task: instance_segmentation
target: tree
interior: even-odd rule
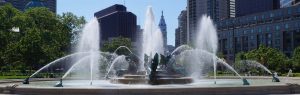
[[[255,60],[259,62],[267,67],[271,70],[276,70],[274,71],[280,72],[280,71],[284,72],[286,68],[287,59],[288,59],[283,53],[276,49],[268,47],[261,45],[260,44],[259,48],[248,52],[245,54],[247,59],[254,60]]]
[[[298,47],[294,50],[293,54],[292,61],[291,63],[293,63],[289,66],[293,68],[290,69],[296,70],[298,73],[300,70],[300,47]]]
[[[83,27],[86,22],[86,21],[83,16],[79,17],[78,17],[72,13],[70,12],[66,12],[68,13],[63,13],[60,17],[60,14],[58,17],[61,23],[70,29],[69,31],[71,31],[71,43],[72,45],[76,45],[79,39],[80,32],[81,32]]]
[[[112,41],[108,41],[104,43],[103,47],[101,49],[102,51],[107,52],[114,52],[117,48],[121,46],[125,46],[129,48],[131,51],[131,40],[128,38],[120,37],[116,37],[118,38],[113,38]],[[122,48],[116,53],[118,54],[122,54],[126,55],[130,53],[127,49],[123,48]]]
[[[80,30],[85,22],[84,18],[75,16],[71,13],[67,13],[66,15],[62,16],[57,16],[46,8],[33,8],[29,9],[24,12],[20,12],[16,9],[10,5],[6,5],[0,8],[0,21],[1,19],[0,28],[0,64],[1,68],[7,66],[12,69],[25,68],[29,68],[38,69],[48,63],[52,61],[69,53],[70,51],[72,31],[75,30]],[[20,32],[15,32],[11,31],[12,27],[18,27],[20,30]]]
[[[234,67],[238,69],[240,71],[244,71],[244,69],[247,69],[243,67],[246,65],[244,64],[243,64],[239,61],[243,60],[247,60],[246,59],[245,53],[246,54],[245,52],[240,52],[236,54],[235,59]]]
[[[4,32],[8,32],[14,27],[16,27],[13,25],[20,22],[17,22],[13,21],[13,20],[15,16],[20,14],[20,11],[19,11],[10,4],[5,4],[5,5],[0,7],[0,19],[1,23],[0,26],[0,30],[2,30]]]
[[[221,52],[218,52],[217,55],[219,58],[224,58],[224,60],[226,56]]]

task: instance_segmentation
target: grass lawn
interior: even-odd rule
[[[0,76],[0,79],[24,79],[28,77],[29,76]]]

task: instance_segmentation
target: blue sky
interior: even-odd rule
[[[155,21],[158,25],[161,14],[161,12],[163,9],[168,29],[168,44],[173,45],[175,44],[175,30],[178,26],[178,21],[177,19],[180,12],[186,8],[186,0],[125,0],[125,4],[127,8],[128,11],[132,12],[137,15],[137,24],[142,26],[143,28],[146,10],[148,5],[152,6],[154,13],[156,21]],[[105,8],[115,4],[124,4],[124,0],[57,0],[57,13],[60,14],[64,12],[71,12],[78,16],[84,16],[88,22],[91,18],[92,18],[94,13]]]

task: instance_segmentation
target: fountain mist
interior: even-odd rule
[[[157,53],[162,54],[164,53],[163,46],[162,34],[159,28],[158,27],[157,25],[156,27],[154,15],[152,9],[152,8],[153,7],[149,6],[146,13],[146,17],[145,22],[143,36],[143,53],[145,54],[154,56],[156,52]]]
[[[84,60],[81,62],[86,63],[81,66],[80,65],[80,70],[74,73],[84,77],[88,77],[86,73],[90,73],[89,77],[90,75],[91,85],[94,78],[99,78],[99,61],[100,39],[99,26],[97,18],[93,18],[90,22],[86,24],[81,35],[80,36],[79,42],[77,46],[77,48],[75,52],[90,52],[88,56],[90,56],[88,60]],[[72,60],[77,60],[82,58],[76,57]],[[88,68],[90,69],[87,69]]]
[[[195,44],[197,49],[201,49],[212,53],[215,54],[217,53],[218,45],[218,39],[216,31],[216,27],[214,26],[213,22],[210,18],[209,16],[205,15],[203,15],[199,23],[197,36],[197,40]],[[216,82],[216,69],[217,67],[216,60],[217,59],[213,58],[214,77],[214,78]]]
[[[250,60],[243,60],[239,62],[242,63],[243,63],[247,65],[248,66],[258,67],[261,68],[266,71],[270,74],[272,75],[272,72],[266,67],[260,63],[256,61]]]

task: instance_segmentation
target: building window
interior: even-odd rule
[[[270,40],[272,37],[272,35],[271,34],[267,34],[267,36]]]
[[[270,27],[268,25],[267,27],[267,31],[269,32],[270,31]]]
[[[292,14],[292,10],[290,9],[288,9],[288,13],[289,15]]]
[[[250,36],[250,39],[253,40],[254,38],[254,36]]]
[[[271,46],[272,43],[271,40],[268,40],[267,42],[268,46]]]
[[[258,31],[260,34],[262,31],[262,29],[260,27]]]
[[[274,14],[272,13],[270,13],[270,18],[274,17]]]
[[[280,26],[278,25],[277,24],[275,29],[278,30],[276,31],[280,30]]]
[[[275,42],[275,44],[279,45],[280,43],[280,39],[276,39]]]
[[[288,29],[289,27],[289,25],[287,24],[285,24],[285,29]]]

